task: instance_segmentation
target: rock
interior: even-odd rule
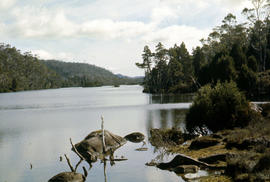
[[[256,112],[261,113],[263,109],[264,108],[261,108],[258,104],[254,103],[251,103],[250,101],[249,105],[251,110],[255,111]]]
[[[91,133],[83,140],[75,145],[76,148],[81,155],[85,158],[88,163],[96,162],[98,158],[104,157],[104,155],[110,155],[117,149],[126,143],[125,139],[106,130],[104,131],[105,145],[105,152],[103,148],[102,135],[102,130],[98,130]]]
[[[204,162],[208,164],[215,164],[219,162],[217,161],[224,161],[225,163],[226,159],[227,153],[225,154],[219,154],[213,155],[206,157],[197,159],[200,160],[198,161]]]
[[[234,180],[234,181],[239,182],[245,182],[250,181],[249,178],[249,177],[248,173],[244,173],[244,174],[237,175]]]
[[[227,141],[226,146],[227,149],[230,149],[234,147],[240,150],[244,150],[249,149],[255,146],[257,147],[258,146],[262,146],[268,148],[270,147],[270,140],[266,138],[262,137],[258,138],[247,138],[243,140],[239,141]]]
[[[158,164],[156,162],[152,161],[150,162],[148,162],[144,165],[149,166],[157,166]]]
[[[213,138],[218,139],[222,139],[224,138],[220,135],[215,133],[210,136]]]
[[[198,138],[192,141],[192,143],[190,145],[189,149],[200,149],[205,148],[216,145],[219,143],[219,140],[208,136],[205,136]]]
[[[138,151],[147,151],[149,149],[147,148],[141,147],[143,148],[138,148],[134,150]]]
[[[133,132],[135,133],[132,133],[128,135],[127,134],[124,138],[129,141],[131,142],[138,143],[142,142],[145,138],[145,136],[141,133],[137,132]]]
[[[179,166],[178,166],[172,169],[175,173],[179,174],[190,173],[194,173],[198,172],[199,168],[197,166],[193,165],[181,165]]]
[[[184,155],[178,154],[180,155],[175,156],[174,159],[167,163],[161,163],[157,164],[157,167],[164,170],[169,170],[181,165],[193,165],[205,167],[209,167],[209,165],[203,162],[201,162],[197,160]]]
[[[119,159],[113,159],[113,161],[124,161],[129,160],[125,158],[121,158]]]
[[[84,182],[86,178],[83,174],[72,172],[62,172],[64,173],[60,173],[50,179],[48,182]]]
[[[253,170],[256,172],[266,170],[270,170],[270,154],[268,153],[266,154],[265,154],[261,157],[256,165]]]

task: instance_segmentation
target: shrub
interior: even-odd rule
[[[246,99],[243,93],[240,92],[235,82],[232,81],[223,83],[218,82],[216,86],[214,87],[207,85],[201,88],[198,92],[191,107],[186,115],[186,121],[187,129],[190,133],[199,128],[199,130],[205,126],[207,126],[211,130],[215,132],[224,129],[231,129],[235,127],[243,127],[247,125],[251,119],[251,115],[252,111],[250,108],[249,103]]]

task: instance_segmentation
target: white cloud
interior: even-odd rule
[[[5,10],[13,6],[16,2],[16,0],[1,0],[0,3],[0,10]]]
[[[10,0],[0,0],[0,15],[0,36],[1,40],[8,40],[14,46],[26,51],[30,51],[44,59],[85,60],[89,60],[90,63],[109,68],[131,75],[138,73],[137,69],[134,65],[134,61],[139,61],[143,46],[147,44],[151,46],[156,45],[159,41],[163,42],[166,47],[173,46],[174,43],[180,44],[183,40],[190,51],[195,45],[200,45],[199,40],[207,36],[209,32],[213,27],[218,25],[226,14],[230,12],[240,14],[241,10],[247,5],[248,0],[153,0],[146,1],[142,0],[119,0],[109,1],[105,0],[87,1],[64,1],[42,0],[26,0],[22,1]]]
[[[71,61],[74,56],[73,54],[65,52],[52,53],[48,51],[39,49],[40,50],[32,50],[31,53],[36,56],[42,59],[48,60],[53,59],[67,61]]]
[[[87,36],[92,37],[92,36],[98,38],[130,38],[134,37],[139,36],[144,33],[150,31],[152,28],[148,25],[141,22],[132,21],[128,22],[122,21],[116,22],[109,19],[105,19],[101,20],[96,20],[83,23],[80,27],[81,27],[78,33],[78,34]]]
[[[199,45],[200,44],[199,40],[204,37],[208,35],[210,31],[209,29],[202,30],[194,27],[191,27],[183,25],[182,26],[176,25],[175,25],[161,29],[158,30],[152,33],[150,33],[143,37],[146,43],[147,42],[157,44],[158,42],[162,42],[167,46],[172,46],[176,43],[180,44],[181,42],[185,42],[185,43],[189,50],[191,50],[195,45]]]

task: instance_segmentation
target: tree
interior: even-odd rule
[[[143,62],[144,63],[136,63],[136,67],[137,66],[140,68],[145,69],[145,72],[149,74],[151,71],[152,59],[153,53],[152,55],[151,51],[148,46],[145,46],[143,52],[142,56]]]
[[[255,72],[254,72],[250,69],[249,69],[247,65],[242,65],[239,75],[238,74],[237,84],[241,91],[246,91],[247,96],[248,95],[252,95],[256,90],[257,82],[258,82],[258,78]]]
[[[203,66],[207,64],[207,61],[203,51],[200,47],[196,47],[195,51],[194,49],[193,52],[193,63],[194,73],[197,78],[199,75],[199,73]]]
[[[236,70],[240,70],[242,66],[243,65],[247,64],[246,56],[245,55],[242,49],[238,43],[235,43],[232,48],[231,53],[230,51],[230,56],[233,58]]]
[[[228,82],[222,83],[218,82],[214,87],[207,85],[201,88],[196,95],[194,100],[189,110],[186,115],[186,125],[189,132],[197,131],[198,132],[202,132],[202,128],[205,126],[214,132],[225,129],[231,129],[235,127],[243,127],[247,125],[250,120],[252,112],[246,99],[244,94],[239,91],[235,82]]]
[[[256,58],[253,56],[249,56],[248,59],[248,63],[247,63],[249,70],[250,68],[253,72],[257,72],[258,70],[258,66]]]
[[[220,80],[222,82],[228,81],[235,80],[237,75],[236,71],[234,67],[233,60],[230,56],[222,56],[222,57],[218,59],[218,61],[216,65],[215,72],[215,79],[216,81]]]

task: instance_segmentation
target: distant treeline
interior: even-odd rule
[[[270,20],[268,16],[263,17],[263,12],[268,10],[269,6],[260,5],[256,6],[252,9],[244,9],[243,13],[247,18],[247,23],[238,24],[236,18],[233,14],[228,14],[222,22],[221,26],[215,27],[206,39],[201,40],[202,46],[194,48],[191,55],[183,42],[180,46],[175,44],[174,47],[167,49],[160,43],[156,46],[155,52],[151,51],[148,46],[145,46],[142,55],[143,63],[136,63],[137,66],[145,70],[144,91],[151,93],[182,93],[193,92],[202,86],[208,84],[214,85],[218,82],[233,81],[237,83],[237,86],[249,96],[264,95],[270,94]]]
[[[47,61],[39,59],[28,52],[22,53],[16,48],[6,44],[0,44],[0,92],[6,92],[28,90],[44,89],[66,87],[87,87],[107,85],[134,84],[138,84],[142,83],[143,78],[133,78],[122,76],[120,77],[105,69],[92,65],[80,63],[68,63],[60,61],[50,60]]]

